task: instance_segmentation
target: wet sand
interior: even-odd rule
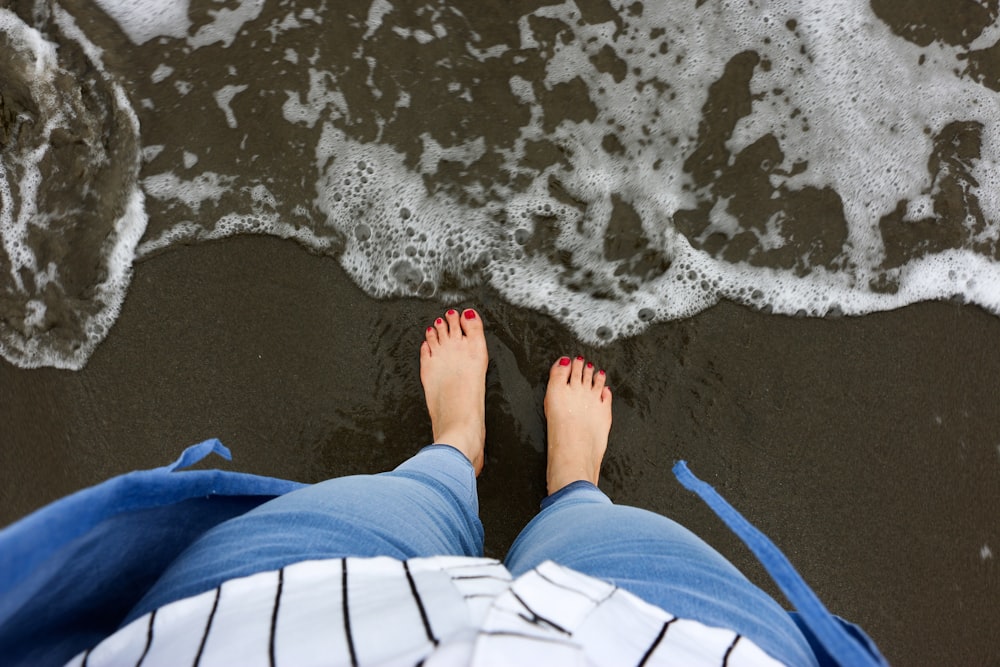
[[[776,592],[760,566],[711,513],[673,480],[669,467],[680,457],[776,541],[832,611],[864,626],[894,664],[994,664],[1000,657],[997,619],[1000,495],[1000,408],[994,387],[1000,374],[1000,319],[970,307],[935,302],[855,319],[798,319],[764,315],[725,302],[687,321],[654,326],[643,336],[598,350],[578,346],[563,328],[544,316],[511,307],[484,291],[462,304],[479,307],[489,330],[487,464],[479,483],[488,555],[501,557],[544,494],[544,432],[541,403],[548,364],[559,353],[591,355],[608,370],[615,393],[615,420],[601,486],[617,501],[665,513],[698,532],[768,591]],[[5,524],[66,493],[119,473],[168,463],[188,444],[217,435],[234,451],[234,462],[213,461],[221,467],[312,482],[329,477],[386,469],[405,459],[431,437],[417,374],[422,327],[446,305],[420,300],[375,301],[353,286],[333,259],[308,255],[293,243],[268,238],[240,238],[163,253],[140,263],[120,320],[83,371],[21,370],[0,361],[0,520]]]

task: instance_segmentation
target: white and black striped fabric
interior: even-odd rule
[[[384,558],[305,561],[277,570],[228,581],[215,590],[169,604],[140,618],[67,663],[74,667],[134,666],[139,667],[181,666],[302,667],[334,665],[423,665],[427,667],[459,665],[595,665],[772,665],[779,664],[749,640],[730,631],[675,617],[618,588],[549,561],[514,580],[500,562],[483,558],[440,557],[402,561]]]

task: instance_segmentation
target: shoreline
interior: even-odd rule
[[[488,556],[501,557],[544,495],[544,429],[541,400],[549,362],[561,353],[583,353],[606,367],[615,393],[615,421],[600,486],[616,501],[665,513],[697,532],[770,593],[776,591],[745,549],[710,512],[673,480],[669,467],[680,457],[778,544],[829,608],[866,629],[892,663],[988,663],[1000,656],[1000,642],[992,628],[1000,589],[994,553],[1000,551],[1000,470],[996,430],[1000,415],[995,386],[1000,373],[1000,319],[974,307],[929,302],[857,318],[805,319],[766,315],[724,302],[690,319],[652,326],[645,334],[600,349],[579,345],[560,324],[482,292],[469,300],[484,314],[491,356],[487,393],[487,463],[479,486]],[[5,428],[0,493],[3,526],[65,494],[123,472],[167,464],[188,444],[216,436],[234,451],[232,464],[215,458],[210,465],[306,482],[394,467],[431,437],[417,374],[422,326],[445,306],[432,300],[373,300],[354,286],[334,260],[306,253],[292,242],[260,237],[241,237],[162,253],[138,264],[119,321],[82,371],[22,370],[0,361],[0,412]],[[510,495],[511,479],[524,479],[525,493]]]

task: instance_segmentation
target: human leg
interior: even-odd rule
[[[482,556],[483,530],[479,518],[475,479],[483,463],[485,375],[488,358],[482,324],[475,311],[450,311],[427,330],[421,349],[421,376],[436,445],[429,446],[391,472],[336,478],[287,494],[212,529],[190,546],[165,572],[130,615],[130,620],[172,601],[214,588],[229,579],[280,568],[306,559],[387,556],[403,559],[436,555]]]
[[[776,601],[750,582],[737,568],[695,534],[668,518],[637,508],[615,505],[596,485],[611,423],[611,394],[604,385],[605,376],[579,358],[567,364],[565,357],[553,366],[545,401],[549,443],[548,495],[540,512],[521,533],[507,554],[506,565],[516,577],[547,559],[610,582],[671,613],[713,626],[729,628],[751,639],[770,654],[792,664],[810,664],[813,656],[803,635]]]

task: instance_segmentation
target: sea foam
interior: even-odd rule
[[[472,206],[423,187],[443,159],[468,166],[484,154],[480,138],[445,148],[428,140],[416,168],[406,165],[405,156],[383,146],[356,142],[327,124],[318,154],[322,177],[317,185],[319,206],[347,241],[341,260],[358,284],[374,295],[433,294],[443,276],[458,277],[458,285],[487,281],[510,301],[555,315],[590,343],[636,333],[652,321],[689,316],[725,297],[783,314],[864,314],[922,300],[959,296],[997,312],[1000,302],[996,259],[963,246],[916,257],[902,266],[887,268],[880,222],[904,201],[909,220],[926,216],[933,207],[933,175],[927,172],[935,137],[956,120],[978,122],[984,138],[981,155],[969,162],[969,177],[986,222],[979,238],[996,244],[998,192],[996,137],[1000,136],[997,93],[956,74],[960,50],[936,43],[922,48],[898,38],[860,2],[827,3],[821,12],[803,13],[796,3],[712,3],[699,8],[646,4],[639,19],[620,5],[621,23],[587,24],[573,2],[541,8],[532,15],[559,22],[572,37],[549,45],[544,81],[533,84],[511,77],[510,87],[533,111],[501,170],[524,171],[526,141],[545,140],[555,143],[569,162],[532,173],[531,181]],[[727,167],[740,152],[767,137],[780,146],[782,162],[767,166],[775,198],[787,192],[833,190],[842,202],[847,234],[826,267],[803,258],[796,271],[755,259],[789,244],[781,212],[755,233],[757,247],[738,261],[728,261],[697,247],[672,222],[679,213],[710,202],[710,230],[731,237],[743,230],[724,198],[691,178],[688,161],[699,149],[710,89],[738,57],[752,52],[751,104],[726,138]],[[596,113],[589,120],[564,120],[549,131],[542,127],[546,111],[536,92],[582,78]],[[629,275],[630,257],[607,252],[618,202],[635,211],[641,224],[629,233],[640,238],[635,249],[660,265],[643,275]],[[522,18],[519,49],[541,48],[528,21]],[[580,206],[568,206],[551,195],[552,180]],[[891,274],[892,289],[872,289],[871,282]],[[602,58],[618,61],[618,71],[606,71],[596,64]],[[531,240],[545,233],[549,247],[531,249]],[[381,5],[372,29],[389,10]]]
[[[116,319],[131,278],[135,249],[147,223],[143,193],[137,184],[139,123],[123,90],[104,68],[101,50],[86,38],[72,17],[56,5],[52,9],[51,26],[85,58],[92,72],[81,77],[62,68],[55,44],[8,10],[0,10],[0,42],[5,42],[6,93],[13,90],[11,118],[4,118],[5,141],[0,142],[0,237],[6,260],[1,285],[4,307],[0,323],[0,354],[23,367],[52,366],[79,370]],[[95,237],[74,247],[69,239],[80,238],[80,230],[86,230]],[[111,193],[96,193],[91,185],[99,180],[113,188]]]
[[[924,300],[956,297],[1000,314],[1000,106],[995,83],[973,66],[977,52],[994,47],[1000,31],[994,23],[960,44],[941,39],[908,42],[861,0],[833,0],[807,10],[793,1],[577,4],[571,0],[528,10],[513,5],[486,24],[448,4],[423,7],[377,0],[358,10],[319,2],[269,5],[245,0],[201,12],[197,26],[166,0],[149,6],[101,0],[100,5],[136,45],[161,38],[142,97],[154,124],[160,113],[200,118],[199,126],[172,146],[159,135],[146,149],[142,184],[152,225],[136,252],[141,257],[180,244],[253,232],[290,238],[337,259],[357,284],[375,297],[413,296],[452,300],[485,283],[512,303],[550,314],[592,344],[639,333],[653,322],[689,317],[725,298],[769,312],[815,316],[870,313]],[[43,308],[32,306],[24,321],[43,321]],[[10,242],[13,261],[31,261]]]

